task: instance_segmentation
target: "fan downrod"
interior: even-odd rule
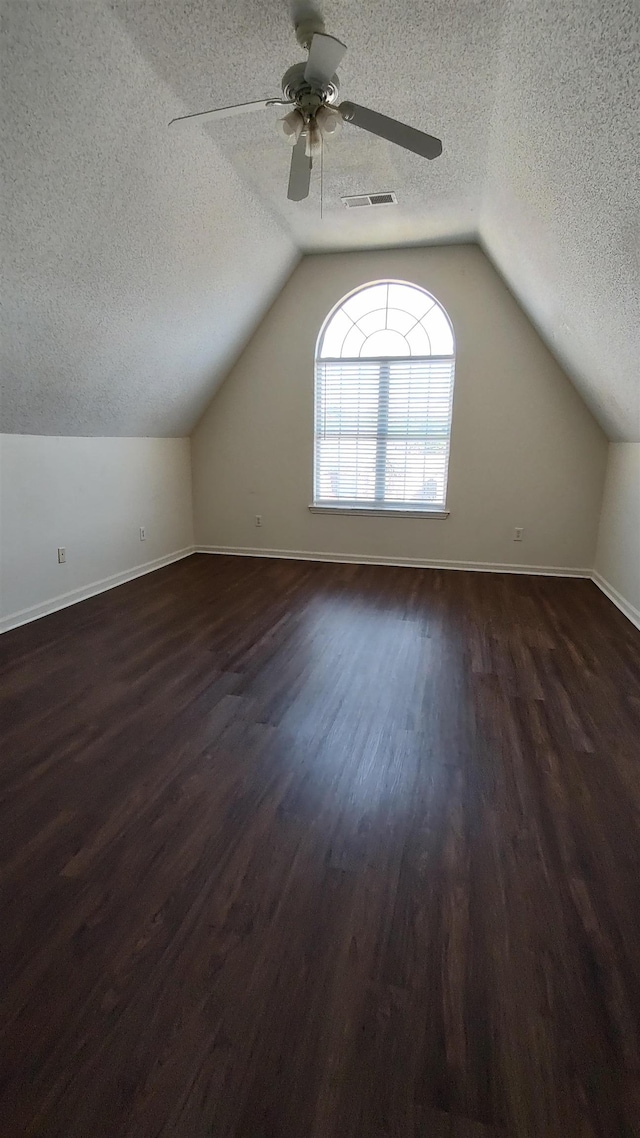
[[[307,17],[299,21],[295,25],[295,32],[296,38],[301,47],[308,51],[314,34],[325,34],[325,24],[321,17],[317,14],[310,13]]]

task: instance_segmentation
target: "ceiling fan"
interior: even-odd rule
[[[283,98],[269,98],[182,116],[172,119],[169,125],[192,120],[220,119],[273,106],[292,106],[281,122],[284,133],[294,145],[292,155],[287,195],[290,200],[299,201],[308,197],[313,158],[322,152],[323,136],[333,134],[343,120],[428,159],[434,159],[442,153],[442,144],[439,139],[382,114],[349,101],[338,104],[339,80],[335,73],[347,49],[340,40],[325,33],[322,21],[316,15],[311,19],[296,24],[296,36],[301,46],[308,50],[308,60],[289,67],[282,79]]]

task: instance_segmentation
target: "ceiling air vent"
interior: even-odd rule
[[[346,208],[353,208],[374,206],[388,204],[397,204],[397,198],[395,192],[384,192],[380,193],[368,194],[341,197]]]

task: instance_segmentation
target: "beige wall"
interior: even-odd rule
[[[609,453],[595,565],[596,577],[630,618],[640,627],[640,443],[610,443]]]
[[[101,438],[1,435],[0,440],[0,629],[8,628],[134,575],[148,564],[167,558],[193,544],[189,440],[164,438]],[[58,565],[57,547],[66,547],[67,562]],[[139,527],[146,526],[146,541],[140,542]]]
[[[380,560],[519,565],[590,570],[593,564],[607,450],[605,436],[480,249],[472,245],[309,256],[302,261],[199,423],[192,440],[196,542],[203,547],[278,550]],[[447,520],[312,515],[308,510],[312,492],[313,358],[317,334],[329,310],[348,291],[368,281],[387,277],[409,280],[430,290],[449,311],[457,339],[457,359]],[[512,541],[515,526],[525,527],[524,542]],[[263,527],[255,528],[254,515],[262,514]]]

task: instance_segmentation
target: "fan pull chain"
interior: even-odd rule
[[[320,218],[322,221],[323,215],[323,178],[324,156],[324,135],[323,131],[320,131],[320,140],[321,144],[320,151]]]

